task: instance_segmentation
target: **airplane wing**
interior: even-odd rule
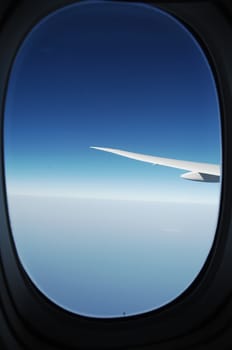
[[[100,147],[91,146],[90,148],[106,152],[108,152],[125,157],[136,160],[153,164],[157,165],[161,165],[181,169],[189,171],[181,175],[182,178],[195,181],[208,182],[220,182],[220,167],[216,164],[202,163],[166,158],[159,157],[131,152],[117,149]]]

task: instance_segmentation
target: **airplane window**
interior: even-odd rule
[[[144,4],[120,2],[90,2],[86,1],[59,9],[40,21],[26,37],[16,55],[9,79],[4,112],[4,159],[7,198],[12,234],[21,264],[37,288],[52,301],[64,309],[83,316],[102,318],[126,317],[154,310],[174,300],[190,286],[202,269],[212,247],[217,225],[221,186],[221,139],[219,102],[214,77],[205,53],[195,38],[185,26],[166,12]]]

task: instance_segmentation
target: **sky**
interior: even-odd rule
[[[90,229],[95,238],[97,232],[101,232],[101,241],[106,242],[101,227],[106,222],[111,235],[115,232],[115,211],[121,212],[119,208],[123,207],[127,215],[119,214],[125,229],[119,228],[120,233],[130,234],[135,213],[151,213],[145,219],[141,215],[140,222],[145,223],[147,235],[154,231],[154,216],[151,209],[158,202],[163,209],[158,218],[163,218],[165,210],[163,204],[168,208],[179,205],[202,209],[190,209],[184,220],[203,220],[204,216],[208,216],[207,234],[204,243],[208,247],[202,253],[196,266],[189,265],[189,271],[177,289],[173,288],[173,298],[194,278],[206,259],[214,238],[220,197],[220,184],[192,182],[179,177],[185,171],[140,162],[91,149],[90,146],[117,148],[134,152],[184,160],[221,164],[221,142],[219,102],[215,83],[210,66],[202,49],[189,31],[177,20],[161,11],[145,5],[108,2],[83,2],[77,5],[71,5],[50,15],[35,26],[22,43],[13,65],[9,81],[5,107],[4,140],[5,172],[10,214],[13,234],[21,261],[33,280],[42,290],[59,304],[78,311],[78,304],[67,305],[67,296],[54,296],[57,288],[47,287],[49,277],[40,277],[41,253],[36,261],[31,258],[29,251],[33,252],[37,236],[42,247],[53,241],[57,226],[53,227],[48,213],[68,199],[77,210],[77,222],[69,221],[70,232],[77,232],[77,243],[79,231],[85,232],[82,218],[92,217],[99,211],[100,221]],[[37,219],[27,221],[31,207],[36,208],[37,217],[43,214],[47,227],[37,228],[31,239],[25,238],[23,231],[31,230]],[[96,315],[117,315],[116,309],[102,312],[92,306]],[[52,274],[55,268],[48,251],[46,261]],[[61,219],[67,222],[70,209],[63,209]],[[131,314],[139,312],[144,308],[140,306],[130,309]],[[130,251],[124,251],[122,260],[127,258]],[[170,219],[170,230],[177,230]],[[194,234],[189,233],[190,241],[194,243]],[[151,307],[160,303],[150,300]],[[209,210],[214,210],[214,216],[208,215]],[[44,230],[50,232],[48,237],[43,235]],[[119,281],[114,280],[114,285],[122,285]],[[176,218],[184,218],[180,211]],[[108,249],[104,242],[102,252]],[[164,300],[172,299],[168,293]],[[79,206],[83,213],[78,216]],[[66,263],[67,270],[71,264]],[[142,276],[146,268],[144,264]]]

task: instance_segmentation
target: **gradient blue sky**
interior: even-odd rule
[[[220,184],[192,182],[180,178],[181,170],[148,164],[91,149],[90,146],[109,147],[164,157],[221,164],[220,116],[218,98],[212,73],[203,51],[190,33],[172,17],[151,7],[138,4],[85,1],[78,5],[69,6],[49,16],[38,24],[25,39],[17,55],[11,72],[5,106],[4,146],[6,182],[11,226],[19,257],[28,274],[41,291],[60,306],[83,315],[98,317],[118,317],[124,313],[131,315],[157,308],[176,298],[192,283],[204,264],[214,240],[220,197]]]
[[[211,70],[201,49],[190,33],[177,21],[161,12],[142,5],[115,4],[110,3],[85,3],[60,11],[44,20],[28,35],[19,52],[11,73],[5,111],[5,154],[7,179],[13,191],[25,193],[67,193],[96,198],[130,198],[155,200],[159,199],[212,201],[216,189],[216,202],[218,185],[192,183],[179,178],[183,171],[150,165],[89,149],[90,145],[125,149],[130,151],[178,159],[216,163],[221,163],[219,112],[218,100]]]

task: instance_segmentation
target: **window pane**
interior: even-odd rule
[[[92,317],[118,317],[138,314],[157,309],[173,300],[189,287],[204,265],[213,243],[217,224],[220,199],[221,136],[219,103],[214,78],[205,54],[192,34],[178,21],[166,13],[149,6],[116,2],[85,2],[63,8],[46,17],[28,34],[17,54],[10,76],[5,107],[4,140],[6,187],[12,234],[21,263],[35,285],[56,304],[75,313]]]

